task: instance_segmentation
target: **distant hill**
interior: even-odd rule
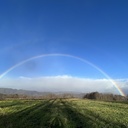
[[[63,92],[41,92],[35,91],[25,90],[19,89],[5,88],[0,88],[0,94],[8,94],[6,95],[13,94],[23,95],[32,96],[45,96],[51,94],[60,95],[60,96],[64,95],[69,96],[69,95],[75,97],[82,98],[85,94],[84,93],[74,92],[69,92],[71,91],[67,92],[69,91],[65,92],[67,91]]]
[[[33,96],[37,96],[46,95],[50,93],[51,92],[44,92],[32,91],[19,89],[5,88],[0,88],[0,93],[3,94],[15,94],[24,95]]]

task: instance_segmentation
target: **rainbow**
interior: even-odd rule
[[[114,86],[122,96],[126,96],[125,95],[124,93],[121,89],[116,83],[113,79],[111,79],[109,75],[105,73],[105,72],[98,67],[92,63],[82,58],[75,56],[67,54],[40,54],[42,55],[35,56],[22,61],[15,65],[11,67],[0,75],[0,80],[2,78],[11,71],[17,67],[18,67],[23,64],[29,61],[39,58],[51,56],[55,56],[68,57],[76,59],[90,65],[91,66],[96,69],[100,72],[108,79],[109,79],[109,80]]]

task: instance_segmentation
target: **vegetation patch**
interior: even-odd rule
[[[85,99],[51,99],[47,100],[6,100],[0,101],[0,128],[128,128],[128,104],[119,102],[113,102],[97,101]]]

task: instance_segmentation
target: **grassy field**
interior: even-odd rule
[[[128,105],[127,103],[123,103],[96,101],[91,100],[73,99],[57,99],[55,100],[14,100],[0,101],[0,128],[128,128]]]

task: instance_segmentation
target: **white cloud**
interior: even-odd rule
[[[84,78],[80,78],[64,75],[62,76],[49,76],[45,77],[31,78],[21,76],[21,77],[13,79],[11,78],[1,79],[0,82],[0,87],[6,87],[20,89],[34,90],[39,91],[55,91],[53,92],[60,91],[67,91],[84,92],[89,92],[96,91],[103,92],[118,93],[117,89],[114,87],[110,80],[106,79],[94,79]],[[123,80],[124,79],[117,79],[119,80],[115,80],[118,85],[123,90],[128,90],[128,81],[127,79]]]

